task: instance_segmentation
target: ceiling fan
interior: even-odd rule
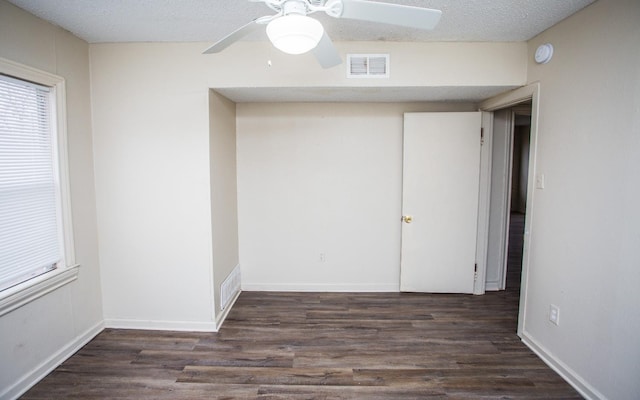
[[[243,37],[265,25],[267,34],[273,45],[280,50],[289,54],[300,54],[312,51],[322,68],[329,68],[341,64],[342,60],[329,37],[319,21],[307,15],[317,12],[324,12],[331,17],[376,22],[406,27],[429,30],[433,29],[437,24],[441,16],[441,10],[363,0],[248,0],[252,2],[263,2],[277,14],[257,18],[220,40],[204,51],[204,54],[218,53]]]

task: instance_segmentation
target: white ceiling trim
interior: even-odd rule
[[[387,103],[410,102],[463,102],[478,103],[486,99],[516,88],[518,86],[467,86],[463,87],[443,86],[439,87],[306,87],[293,87],[225,88],[212,88],[217,92],[237,103],[262,102],[383,102]]]

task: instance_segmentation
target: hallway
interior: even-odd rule
[[[515,212],[510,214],[509,233],[509,244],[507,260],[507,270],[506,289],[519,292],[521,283],[524,227],[525,219],[525,214]]]

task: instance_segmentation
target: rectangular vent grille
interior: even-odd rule
[[[347,64],[348,68],[347,75],[350,78],[389,78],[389,54],[347,54],[348,61]]]
[[[221,285],[220,302],[220,307],[223,311],[235,297],[240,290],[241,286],[240,266],[238,264]]]

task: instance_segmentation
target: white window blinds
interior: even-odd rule
[[[52,103],[50,89],[46,87],[0,75],[0,291],[48,271],[52,270],[61,259],[61,250],[58,226],[58,185],[55,150],[54,130],[52,128]]]

